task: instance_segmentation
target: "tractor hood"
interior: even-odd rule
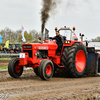
[[[46,42],[42,44],[40,43],[26,43],[22,45],[22,49],[29,49],[42,50],[52,50],[50,49],[55,50],[56,50],[58,46],[55,41],[44,41]]]

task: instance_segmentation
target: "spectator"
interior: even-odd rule
[[[11,49],[9,48],[7,48],[6,51],[7,53],[11,53]]]
[[[21,52],[21,48],[19,46],[18,51],[19,54]]]
[[[18,47],[15,47],[14,52],[14,53],[18,53]]]

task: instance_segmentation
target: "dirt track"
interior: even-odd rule
[[[9,60],[0,60],[0,66],[8,66]]]
[[[29,71],[24,71],[23,75],[18,79],[11,78],[8,73],[9,72],[0,72],[0,94],[8,95],[8,96],[7,100],[47,100],[45,99],[50,100],[92,100],[96,99],[97,94],[99,98],[100,92],[100,77],[87,77],[75,79],[76,78],[70,78],[58,77],[54,77],[52,78],[48,81],[44,81],[39,78],[39,77],[34,74],[33,70],[27,70]]]

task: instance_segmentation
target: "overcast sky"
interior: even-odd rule
[[[60,1],[62,2],[58,3],[58,7],[56,10],[55,15],[54,12],[52,16],[52,13],[46,24],[46,28],[50,29],[49,30],[49,34],[50,36],[54,36],[55,34],[54,28],[57,27],[59,28],[65,26],[72,28],[74,25],[76,28],[76,33],[78,37],[79,33],[83,33],[85,34],[85,38],[89,39],[94,38],[95,38],[98,36],[100,36],[100,0],[62,0]],[[42,7],[41,4],[42,0],[0,0],[0,30],[6,28],[4,27],[8,27],[11,29],[15,31],[21,28],[22,24],[24,26],[27,31],[29,31],[33,29],[37,30],[39,33],[41,30],[41,17],[40,12]]]

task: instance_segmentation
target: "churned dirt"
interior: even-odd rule
[[[10,100],[99,100],[100,98],[100,78],[99,76],[95,77],[91,77],[77,78],[65,78],[60,76],[54,77],[53,76],[50,80],[46,81],[41,80],[38,76],[37,77],[33,71],[34,70],[26,70],[28,71],[24,71],[22,75],[19,79],[15,79],[9,76],[8,72],[0,72],[0,100],[2,97],[2,95],[6,96],[7,94],[7,98],[2,98],[5,100],[5,99]]]
[[[0,60],[0,66],[8,66],[9,60]]]

